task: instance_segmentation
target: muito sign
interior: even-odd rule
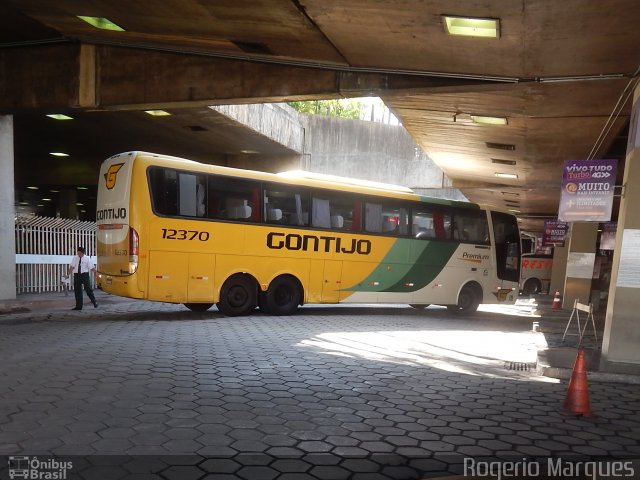
[[[558,220],[567,222],[580,221],[592,221],[603,222],[610,221],[614,195],[615,183],[617,171],[617,160],[571,160],[564,162],[561,198],[559,207]]]

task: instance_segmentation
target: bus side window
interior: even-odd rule
[[[360,212],[356,213],[356,209],[361,205],[359,201],[354,200],[353,195],[346,193],[338,193],[323,190],[314,192],[312,199],[312,226],[320,228],[324,228],[339,231],[348,230],[355,231],[359,231],[360,227]]]
[[[309,206],[308,195],[301,190],[296,190],[289,187],[277,185],[267,186],[264,191],[264,221],[269,224],[276,224],[298,226],[307,226],[309,221]]]
[[[414,209],[412,212],[412,236],[421,239],[431,239],[435,238],[434,223],[432,212]]]
[[[166,215],[170,216],[178,214],[178,178],[177,171],[158,167],[154,167],[149,170],[149,181],[154,211],[161,215]]]
[[[257,222],[259,219],[259,194],[255,193],[260,189],[255,183],[247,180],[210,176],[208,180],[208,196],[207,200],[208,212],[207,217],[213,219],[241,221],[242,222]]]
[[[314,197],[312,200],[312,225],[313,227],[329,229],[331,227],[330,200],[324,199]]]
[[[375,204],[367,202],[365,205],[365,231],[375,233],[380,233],[383,229],[382,204]]]
[[[436,238],[440,240],[447,240],[451,238],[450,232],[451,224],[451,216],[442,212],[435,212],[433,215],[433,224]]]
[[[180,216],[187,216],[194,217],[203,215],[198,215],[199,208],[198,193],[198,189],[199,179],[197,175],[184,173],[178,173],[179,187],[179,197],[178,212]],[[202,208],[199,211],[204,211],[204,191],[201,186],[200,196],[201,195]]]

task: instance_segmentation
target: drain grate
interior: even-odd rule
[[[505,369],[515,371],[527,371],[535,370],[537,364],[533,363],[513,362],[505,362],[504,367]]]

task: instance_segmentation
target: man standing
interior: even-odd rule
[[[95,309],[98,307],[91,285],[89,274],[90,271],[95,272],[96,269],[90,257],[86,256],[84,247],[77,247],[77,255],[73,257],[68,270],[68,275],[73,274],[73,281],[76,305],[72,310],[81,310],[83,306],[83,299],[82,290],[83,286],[93,305]]]

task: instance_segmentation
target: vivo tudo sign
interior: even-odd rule
[[[610,221],[614,195],[615,183],[617,172],[617,160],[577,160],[577,161],[564,161],[561,196],[558,219],[565,222],[578,221],[590,221],[605,222]]]

